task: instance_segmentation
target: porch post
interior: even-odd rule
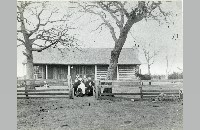
[[[119,80],[119,68],[117,64],[117,80]]]
[[[97,80],[97,65],[95,65],[95,80]]]
[[[68,74],[70,77],[70,65],[68,65]]]
[[[46,64],[46,79],[48,79],[48,66]]]

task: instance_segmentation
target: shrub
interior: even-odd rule
[[[182,73],[174,72],[171,74],[169,74],[168,79],[183,79],[183,71]]]
[[[140,78],[142,80],[151,80],[151,76],[147,74],[144,75],[140,74],[136,74],[136,76]]]

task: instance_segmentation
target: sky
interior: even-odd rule
[[[142,63],[140,67],[143,74],[147,73],[147,64],[142,51],[142,45],[145,45],[149,43],[152,45],[152,50],[159,50],[158,54],[155,58],[155,62],[151,68],[151,74],[166,74],[166,56],[168,56],[169,62],[169,72],[172,73],[173,71],[177,72],[181,71],[177,68],[183,69],[183,37],[182,4],[181,2],[173,2],[169,5],[163,5],[163,9],[171,11],[178,16],[171,18],[171,24],[164,23],[160,25],[158,21],[152,20],[147,21],[143,20],[133,25],[129,33],[126,41],[123,47],[126,48],[132,48],[135,44],[139,45],[139,59]],[[98,26],[102,22],[99,20],[95,20],[99,17],[88,14],[84,14],[77,12],[75,12],[71,19],[68,21],[72,27],[77,27],[69,33],[76,34],[76,37],[79,41],[80,47],[101,48],[114,48],[114,42],[109,31],[105,26],[102,31],[98,30],[94,31]],[[22,53],[24,47],[22,46],[17,48],[17,76],[23,76],[23,68],[22,63],[25,57]],[[67,2],[56,2],[49,8],[58,7],[61,12],[67,12],[66,6],[68,6]],[[176,37],[178,33],[178,38]]]

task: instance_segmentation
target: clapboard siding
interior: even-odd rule
[[[136,79],[136,78],[135,74],[139,71],[138,70],[136,65],[119,65],[118,69],[119,75],[118,73],[119,79],[120,80],[129,80]],[[108,69],[108,65],[97,65],[97,79],[99,80],[106,79],[107,71]]]
[[[97,65],[97,79],[99,80],[106,79],[107,72],[108,68],[108,65]]]
[[[136,76],[135,75],[138,71],[137,67],[135,66],[137,65],[120,65],[118,66],[119,70],[118,73],[119,71],[119,80],[127,80],[136,79]]]

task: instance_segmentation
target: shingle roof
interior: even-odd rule
[[[112,48],[81,48],[80,50],[76,49],[66,49],[62,48],[60,52],[58,49],[47,49],[41,52],[33,52],[33,63],[36,64],[70,64],[68,65],[77,64],[109,64],[111,52]],[[123,48],[120,55],[118,62],[118,64],[141,64],[141,63],[138,58],[135,50],[131,48]],[[62,50],[62,54],[61,52]]]

